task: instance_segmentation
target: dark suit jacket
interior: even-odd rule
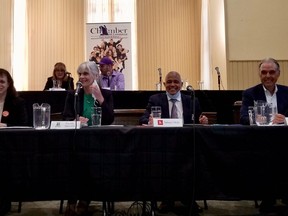
[[[102,94],[104,98],[104,101],[101,106],[102,108],[102,115],[101,124],[104,125],[108,125],[114,122],[114,109],[113,96],[111,90],[101,89]],[[75,96],[74,95],[74,91],[68,91],[67,95],[64,109],[63,114],[64,120],[74,120],[75,118],[74,103]],[[83,114],[84,94],[84,91],[85,90],[81,89],[78,95],[78,97],[76,97],[77,101],[77,113],[80,116],[84,115]]]
[[[149,118],[151,111],[151,106],[161,106],[162,110],[162,113],[161,118],[170,118],[168,101],[166,93],[160,93],[158,94],[152,95],[149,99],[144,115],[140,117],[139,122],[141,124],[147,124],[149,120]],[[181,97],[183,109],[183,118],[184,124],[189,124],[193,123],[192,116],[194,107],[193,106],[193,101],[191,98],[191,96],[187,95],[181,93]],[[195,123],[199,123],[199,117],[201,113],[201,110],[199,102],[197,98],[195,98]]]
[[[240,123],[243,124],[248,125],[249,123],[248,108],[250,106],[254,106],[254,101],[259,100],[267,101],[266,100],[266,98],[262,83],[252,87],[242,92],[242,105],[240,111]],[[286,116],[288,115],[288,88],[287,86],[279,85],[277,83],[277,86],[278,90],[276,94],[277,96],[277,103],[278,113],[282,114]]]
[[[24,99],[23,99],[19,97],[13,98],[9,98],[7,95],[4,104],[3,112],[1,113],[2,117],[1,122],[7,124],[7,126],[27,126],[28,124],[28,115],[27,110]]]
[[[63,88],[67,90],[74,90],[74,79],[72,77],[68,77],[67,81],[63,81],[62,84],[61,88]],[[49,88],[53,88],[53,77],[51,77],[53,76],[49,77],[48,76],[47,81],[45,85],[44,90],[49,90]]]

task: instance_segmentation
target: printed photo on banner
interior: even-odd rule
[[[131,37],[131,23],[86,23],[86,33],[87,37],[86,46],[86,59],[93,61],[98,64],[103,57],[109,57],[113,62],[113,69],[120,72],[124,74],[125,80],[125,89],[132,89],[132,70]]]

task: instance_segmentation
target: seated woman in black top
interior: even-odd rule
[[[14,86],[14,82],[10,74],[7,70],[0,68],[0,123],[0,127],[15,126],[28,126],[28,116],[27,111],[24,100],[18,96],[16,90]],[[9,199],[5,197],[5,194],[10,192],[8,191],[1,191],[2,195],[0,199],[0,215],[4,215],[11,210],[11,203]]]
[[[44,90],[48,90],[51,88],[62,88],[68,90],[73,90],[74,88],[74,81],[69,72],[66,71],[66,66],[65,64],[61,62],[58,62],[54,65],[53,76],[47,78],[47,80]]]
[[[0,114],[1,112],[0,119],[0,127],[13,126],[27,126],[28,124],[28,116],[26,107],[24,99],[20,98],[18,95],[14,86],[14,82],[10,74],[7,70],[0,68]]]

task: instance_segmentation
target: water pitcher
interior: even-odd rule
[[[40,106],[38,103],[34,103],[33,106],[33,127],[36,129],[48,129],[50,125],[50,105],[46,103],[42,103]]]

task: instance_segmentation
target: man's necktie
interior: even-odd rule
[[[110,87],[110,77],[108,75],[107,80],[108,78],[107,84],[108,82],[108,87]]]
[[[174,99],[171,99],[169,100],[173,103],[171,111],[171,118],[178,118],[177,109],[175,102],[178,100]]]

